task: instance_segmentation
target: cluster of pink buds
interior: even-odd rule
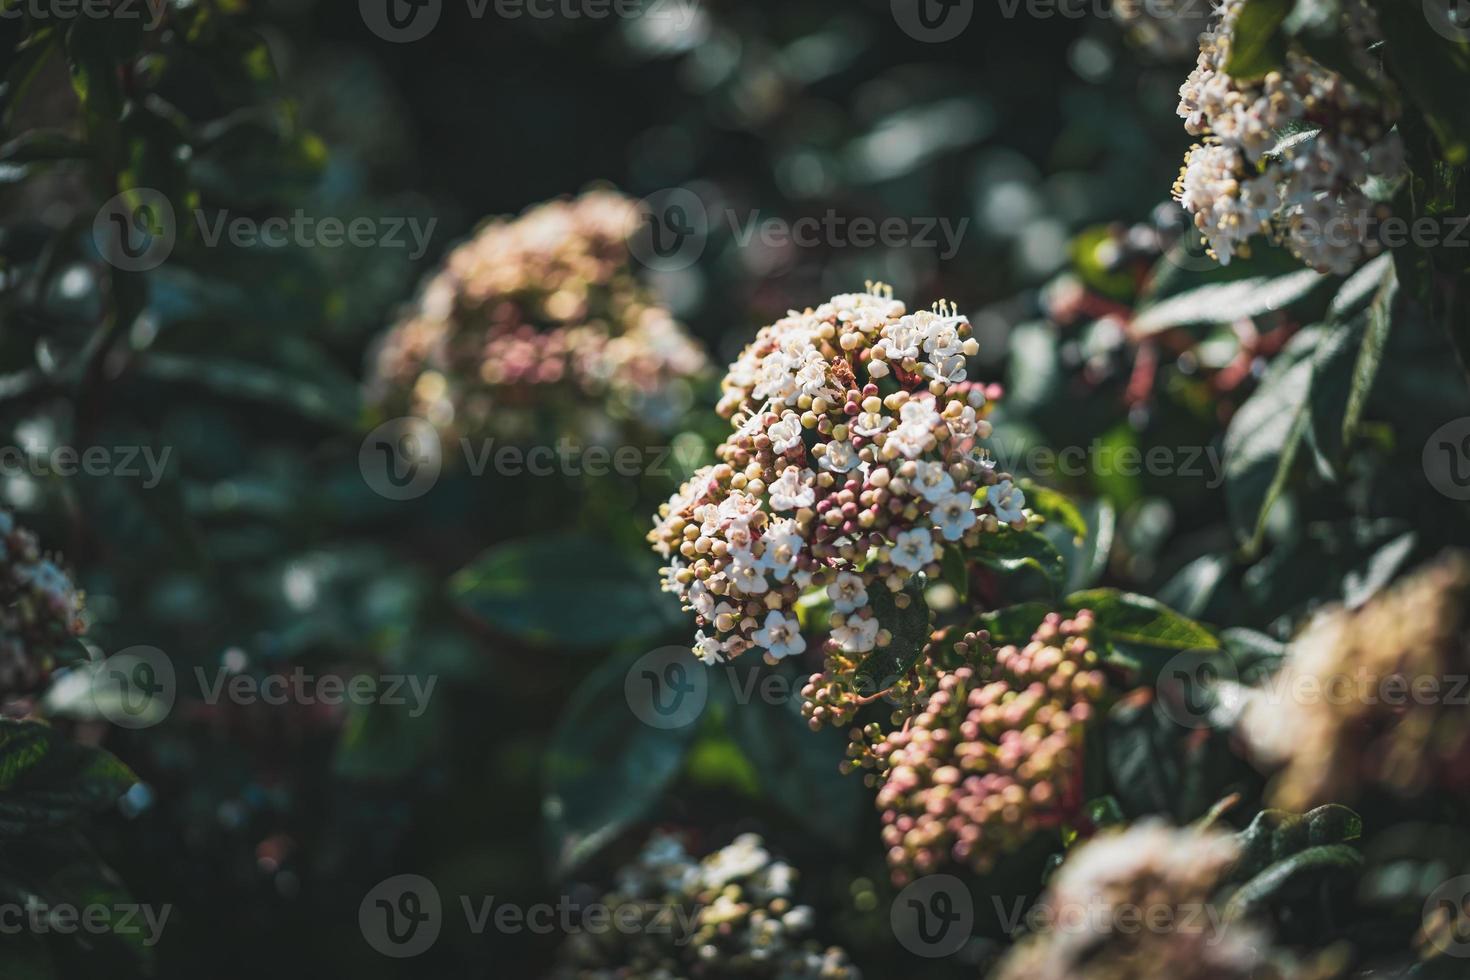
[[[969,664],[940,675],[924,706],[899,729],[884,735],[873,726],[855,733],[852,754],[857,764],[875,769],[881,782],[877,799],[889,863],[896,881],[931,872],[950,859],[985,874],[997,860],[1043,828],[1059,827],[1072,819],[1080,806],[1084,732],[1107,686],[1088,635],[1095,620],[1087,609],[1069,619],[1050,613],[1026,646],[1005,646]]]
[[[1213,29],[1201,34],[1198,65],[1181,87],[1178,111],[1190,133],[1206,139],[1188,152],[1173,195],[1193,217],[1197,228],[1222,265],[1234,255],[1249,255],[1248,240],[1259,234],[1273,235],[1309,266],[1343,275],[1381,247],[1369,225],[1385,212],[1368,199],[1363,187],[1371,176],[1394,176],[1404,164],[1391,108],[1360,91],[1341,76],[1294,50],[1287,53],[1284,65],[1258,80],[1241,80],[1226,72],[1245,0],[1225,0]],[[1383,73],[1367,50],[1378,38],[1374,12],[1364,0],[1350,0],[1342,5],[1344,47],[1356,57],[1361,75],[1383,81]]]
[[[86,632],[82,596],[61,566],[41,553],[35,534],[17,524],[12,513],[0,508],[0,695],[33,693],[53,669],[55,655],[63,643]]]
[[[706,357],[638,276],[627,242],[640,223],[637,202],[605,189],[536,206],[516,219],[494,219],[451,253],[442,268],[430,278],[414,305],[382,341],[376,359],[371,397],[384,414],[422,417],[444,433],[473,438],[521,438],[535,433],[549,416],[555,431],[605,438],[592,423],[629,419],[661,428],[687,406],[692,396],[689,381],[706,369]]]
[[[978,351],[967,320],[946,303],[911,314],[880,284],[789,316],[762,329],[728,371],[719,410],[732,420],[733,431],[717,449],[718,463],[699,470],[661,509],[648,539],[666,562],[666,584],[698,618],[695,653],[708,663],[735,657],[754,646],[772,663],[808,649],[797,615],[797,602],[808,596],[830,603],[828,651],[834,655],[857,656],[889,644],[891,636],[874,614],[870,599],[879,592],[897,594],[917,573],[935,575],[946,548],[975,549],[1002,524],[1023,527],[1024,496],[977,445],[992,432],[985,415],[999,390],[966,380],[966,359]]]

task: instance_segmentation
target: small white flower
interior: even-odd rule
[[[815,499],[815,492],[810,483],[814,476],[811,470],[800,469],[795,466],[788,466],[780,477],[769,488],[770,505],[774,511],[789,511],[811,506]]]
[[[885,448],[890,447],[908,459],[915,459],[924,453],[931,437],[930,429],[924,426],[904,423],[888,435]]]
[[[729,574],[732,585],[742,593],[746,595],[759,595],[768,591],[769,585],[761,571],[760,566],[752,560],[750,564],[738,562],[731,566]]]
[[[679,593],[684,591],[684,587],[677,581],[677,574],[687,565],[677,560],[673,560],[670,565],[662,569],[663,577],[661,588],[665,592]]]
[[[845,653],[859,653],[871,650],[875,647],[879,624],[876,618],[860,618],[852,615],[846,619],[844,625],[833,628],[831,636]]]
[[[801,653],[805,648],[805,641],[799,630],[797,619],[785,617],[780,610],[770,610],[762,628],[755,631],[752,638],[756,644],[766,649],[770,656],[776,660]]]
[[[945,541],[958,541],[966,531],[977,523],[977,515],[971,507],[972,499],[970,495],[965,493],[957,493],[937,501],[929,516],[934,527],[940,530]]]
[[[850,613],[868,604],[868,596],[862,579],[857,575],[850,572],[841,572],[835,580],[828,585],[826,592],[833,602],[833,607],[837,612]]]
[[[784,453],[800,445],[802,429],[799,418],[794,412],[788,412],[767,429],[767,435],[771,441],[771,449],[778,454]]]
[[[797,530],[795,520],[783,519],[772,523],[763,536],[764,551],[761,558],[762,567],[771,573],[776,580],[784,582],[793,570],[804,545],[804,540]]]
[[[690,606],[696,614],[707,621],[712,620],[715,612],[715,598],[706,585],[697,580],[690,585],[687,595]]]
[[[987,488],[987,501],[992,507],[998,520],[1004,523],[1011,523],[1023,518],[1022,509],[1025,503],[1024,493],[1009,480],[1004,480]]]
[[[719,504],[718,515],[721,522],[736,522],[743,523],[749,520],[759,509],[759,500],[752,495],[740,490],[734,490]]]
[[[891,559],[893,564],[910,572],[916,572],[936,559],[932,535],[928,528],[915,528],[899,533],[896,538],[891,550]]]
[[[936,503],[950,495],[954,490],[954,482],[942,463],[935,461],[920,464],[913,484],[927,501]]]
[[[871,437],[885,430],[895,422],[892,418],[876,412],[864,412],[856,416],[850,427],[853,433],[865,437]]]
[[[832,441],[827,444],[825,453],[821,459],[820,466],[825,469],[835,473],[845,473],[850,471],[860,464],[857,450],[848,441]]]
[[[940,423],[941,419],[939,412],[935,409],[932,399],[924,398],[912,398],[904,403],[900,411],[901,422],[905,425],[910,425],[928,430],[932,429]]]
[[[724,530],[724,536],[732,552],[750,552],[753,547],[753,536],[748,523],[734,523]]]
[[[966,369],[964,356],[957,354],[945,354],[937,351],[930,355],[929,361],[922,366],[922,375],[933,380],[939,380],[948,383],[956,383],[963,382],[966,377]]]
[[[702,629],[696,632],[693,654],[702,662],[711,666],[718,664],[722,659],[721,653],[723,645],[714,637],[705,635]]]

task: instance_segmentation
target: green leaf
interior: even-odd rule
[[[1024,492],[1028,508],[1051,522],[1059,523],[1073,534],[1075,543],[1081,544],[1088,535],[1088,524],[1078,508],[1069,497],[1059,491],[1039,485],[1028,479],[1022,479],[1019,484]]]
[[[1344,446],[1350,445],[1355,437],[1371,390],[1379,369],[1392,324],[1392,312],[1397,291],[1397,280],[1392,262],[1384,262],[1379,284],[1368,311],[1366,328],[1353,370],[1352,383],[1341,425],[1341,439]]]
[[[1125,643],[1136,647],[1152,647],[1173,651],[1219,648],[1219,641],[1208,629],[1150,597],[1111,589],[1096,589],[1075,593],[1066,598],[1069,610],[1091,609],[1096,618],[1096,626],[1109,641]]]
[[[295,413],[303,417],[331,427],[347,430],[356,426],[360,414],[355,395],[336,385],[324,386],[319,379],[298,378],[262,366],[239,360],[151,352],[141,360],[138,371],[142,377],[171,384],[198,386],[223,397],[248,401]]]
[[[1286,51],[1286,38],[1280,29],[1292,7],[1291,0],[1246,0],[1236,20],[1231,49],[1224,69],[1226,73],[1239,80],[1257,79],[1282,66]]]
[[[681,770],[700,725],[692,723],[662,729],[642,722],[630,707],[625,692],[625,680],[637,661],[612,657],[586,678],[573,694],[560,719],[545,757],[546,791],[543,807],[552,852],[559,874],[572,870],[653,809],[663,792]]]
[[[1000,572],[1012,573],[1027,569],[1037,571],[1044,576],[1054,594],[1060,591],[1065,584],[1067,571],[1060,553],[1047,537],[1038,531],[1028,529],[1017,531],[1007,526],[1001,526],[995,533],[982,535],[980,546],[966,554],[970,559]]]
[[[1249,916],[1274,903],[1308,895],[1314,887],[1326,887],[1331,883],[1355,876],[1363,865],[1363,857],[1355,848],[1343,844],[1333,844],[1309,848],[1272,864],[1241,886],[1231,897],[1226,908],[1226,922]]]
[[[969,569],[964,553],[964,549],[958,546],[946,546],[941,557],[941,580],[953,587],[960,602],[967,602],[969,594]]]
[[[973,628],[987,630],[994,645],[1022,645],[1028,642],[1045,617],[1052,609],[1050,603],[1036,602],[1026,602],[979,614],[974,620]]]
[[[1226,282],[1209,283],[1141,307],[1131,326],[1137,334],[1150,334],[1181,326],[1224,323],[1281,310],[1305,298],[1334,278],[1309,269],[1303,269],[1279,276],[1258,276]]]
[[[492,547],[451,578],[449,588],[452,600],[499,632],[529,642],[586,648],[651,636],[679,621],[677,602],[657,589],[658,576],[651,559],[626,554],[601,541],[579,534],[559,534],[516,540]]]
[[[733,705],[729,720],[734,738],[754,765],[760,785],[766,797],[804,826],[815,838],[835,841],[842,847],[852,847],[860,833],[865,795],[861,781],[843,774],[839,767],[846,755],[847,738],[843,732],[828,727],[814,733],[800,714],[798,698],[765,699],[757,696],[750,703]]]
[[[1423,112],[1440,143],[1447,162],[1460,166],[1470,160],[1470,99],[1464,98],[1464,81],[1470,74],[1470,43],[1450,39],[1459,29],[1447,21],[1444,25],[1432,25],[1430,17],[1448,17],[1449,4],[1406,3],[1401,0],[1372,0],[1385,41],[1384,54],[1390,73],[1403,88],[1408,102]],[[1447,34],[1435,27],[1450,28]]]
[[[49,726],[37,722],[0,720],[0,836],[15,836],[46,828],[67,826],[94,812],[106,810],[137,781],[136,775],[106,751],[70,742]]]
[[[1214,554],[1205,554],[1188,563],[1158,590],[1158,600],[1190,617],[1202,615],[1230,568],[1231,563],[1228,555]]]
[[[903,592],[909,599],[908,605],[900,609],[895,595],[880,585],[870,592],[870,604],[882,628],[890,632],[892,639],[886,647],[877,647],[859,663],[855,676],[875,685],[874,690],[883,689],[905,673],[917,662],[931,635],[929,610],[919,587],[911,583]]]
[[[1310,422],[1309,406],[1315,376],[1328,365],[1340,361],[1352,338],[1352,331],[1338,326],[1323,325],[1302,330],[1282,351],[1255,392],[1236,413],[1227,429],[1224,445],[1224,466],[1227,500],[1231,522],[1250,555],[1259,549],[1272,507],[1283,492]]]
[[[1182,825],[1208,813],[1223,796],[1240,791],[1247,781],[1257,778],[1247,765],[1231,752],[1227,738],[1215,732],[1182,729],[1159,710],[1150,690],[1142,690],[1120,700],[1108,714],[1096,736],[1103,746],[1101,765],[1105,772],[1107,790],[1117,797],[1130,819],[1149,814],[1165,815]]]

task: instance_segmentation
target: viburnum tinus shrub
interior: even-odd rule
[[[882,814],[883,840],[893,877],[900,883],[952,862],[986,874],[1007,853],[1020,847],[1040,829],[1059,829],[1075,822],[1083,805],[1083,739],[1108,685],[1089,638],[1094,615],[1085,609],[1069,619],[1051,612],[1028,643],[991,650],[983,638],[971,632],[951,646],[951,652],[967,661],[962,667],[936,673],[931,691],[910,714],[894,713],[895,729],[886,731],[877,722],[855,731],[851,755],[879,776],[877,805]]]
[[[1394,125],[1398,117],[1393,88],[1368,48],[1381,40],[1374,10],[1365,0],[1348,0],[1341,4],[1341,42],[1354,78],[1369,80],[1377,91],[1372,97],[1343,73],[1329,69],[1294,47],[1286,51],[1283,63],[1260,76],[1244,78],[1231,72],[1247,0],[1228,0],[1218,8],[1217,20],[1200,36],[1198,65],[1181,87],[1178,111],[1189,132],[1204,139],[1189,151],[1173,191],[1220,262],[1227,265],[1235,255],[1249,256],[1249,240],[1260,234],[1279,240],[1306,265],[1344,275],[1380,247],[1376,237],[1366,233],[1368,220],[1388,214],[1365,191],[1370,180],[1397,177],[1404,168],[1403,146]]]
[[[36,535],[16,522],[12,512],[0,508],[0,696],[31,693],[42,687],[56,664],[56,656],[67,641],[83,634],[86,629],[82,595],[55,559],[42,554]]]
[[[824,630],[829,673],[852,676],[864,655],[893,641],[877,610],[910,605],[903,588],[918,572],[937,576],[945,549],[976,549],[1003,524],[1024,527],[1023,494],[988,459],[977,443],[992,430],[985,417],[997,390],[966,380],[966,358],[978,350],[967,320],[945,304],[911,313],[881,285],[866,293],[845,294],[764,327],[729,368],[718,407],[734,430],[716,449],[717,463],[698,470],[660,510],[648,539],[666,564],[666,585],[697,618],[695,654],[710,664],[755,650],[771,663],[806,651],[809,639],[798,622],[797,603],[805,595],[821,591],[832,603]]]
[[[742,977],[778,980],[860,980],[861,975],[841,947],[820,945],[814,938],[815,910],[794,900],[799,876],[794,868],[774,858],[758,835],[747,833],[698,860],[690,855],[680,837],[656,832],[635,860],[617,871],[612,889],[600,899],[618,928],[578,930],[564,941],[553,976],[563,980],[609,980],[626,977]]]
[[[491,220],[468,241],[455,248],[378,347],[369,396],[384,416],[418,416],[451,437],[518,439],[549,431],[601,442],[616,434],[616,424],[630,421],[665,429],[691,401],[689,382],[705,369],[705,356],[643,281],[627,243],[640,221],[637,202],[611,190],[593,190],[573,199],[539,204],[516,218]]]

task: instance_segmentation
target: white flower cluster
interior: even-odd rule
[[[993,392],[965,379],[965,361],[978,350],[967,320],[945,305],[911,314],[881,286],[869,293],[847,294],[764,327],[728,371],[718,409],[733,420],[734,431],[718,449],[719,463],[700,470],[662,508],[648,539],[667,564],[665,588],[677,594],[701,625],[694,652],[708,663],[759,647],[771,663],[807,649],[795,612],[798,598],[816,588],[825,589],[834,609],[830,621],[831,651],[858,655],[890,641],[869,607],[873,589],[897,592],[918,571],[935,573],[946,546],[976,546],[983,532],[1024,521],[1024,495],[976,447],[992,430],[985,418]]]
[[[581,980],[614,980],[618,978],[747,977],[786,980],[860,980],[860,973],[840,947],[822,947],[810,939],[817,919],[813,908],[794,903],[798,874],[790,865],[774,859],[757,834],[744,834],[698,862],[689,855],[680,837],[655,832],[636,861],[617,872],[615,890],[603,900],[620,921],[636,920],[640,928],[597,932],[585,930],[570,935],[561,951],[554,977]]]
[[[1241,81],[1224,71],[1234,43],[1235,26],[1246,0],[1225,0],[1213,28],[1201,34],[1198,64],[1181,88],[1178,111],[1189,133],[1206,138],[1188,151],[1173,196],[1189,212],[1215,257],[1225,265],[1236,255],[1249,256],[1249,240],[1257,234],[1274,235],[1305,263],[1321,271],[1345,274],[1380,247],[1367,228],[1377,209],[1362,188],[1371,176],[1392,176],[1402,169],[1402,148],[1386,106],[1372,101],[1344,78],[1294,50],[1287,53],[1283,67],[1256,81]],[[1365,75],[1380,79],[1382,73],[1365,51],[1377,35],[1372,11],[1359,0],[1343,4],[1347,47],[1362,58],[1358,66]]]

